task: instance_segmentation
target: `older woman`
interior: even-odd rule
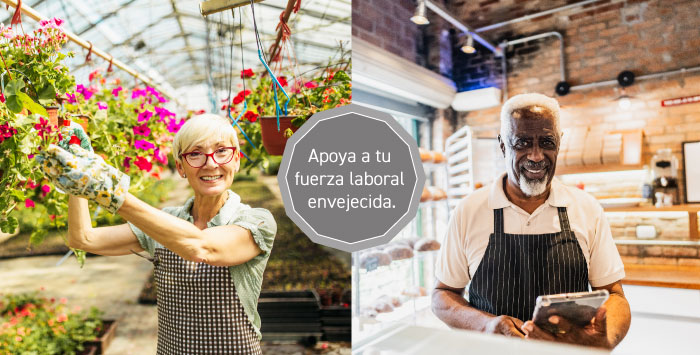
[[[200,115],[189,120],[176,135],[173,142],[173,154],[179,174],[188,180],[195,194],[183,206],[158,210],[128,193],[129,178],[107,164],[98,156],[75,145],[68,147],[69,152],[53,145],[42,159],[42,168],[59,187],[70,193],[69,204],[68,240],[71,247],[102,255],[125,255],[144,250],[152,255],[158,292],[158,354],[231,353],[260,354],[260,318],[256,309],[264,272],[276,231],[276,224],[268,210],[242,205],[239,195],[228,189],[240,165],[239,145],[235,131],[226,119],[213,115]],[[122,216],[129,223],[116,226],[92,228],[86,197],[92,199],[105,208]]]

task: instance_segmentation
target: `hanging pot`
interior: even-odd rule
[[[284,137],[284,133],[288,127],[294,132],[299,128],[292,125],[292,120],[298,116],[279,116],[280,124],[280,128],[278,132],[277,127],[277,120],[276,116],[262,116],[260,118],[261,132],[263,144],[269,155],[282,155],[288,138]]]
[[[60,127],[60,124],[58,114],[59,107],[57,106],[47,106],[45,108],[47,112],[50,124],[55,126]]]

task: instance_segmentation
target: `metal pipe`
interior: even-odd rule
[[[511,24],[543,16],[581,6],[596,2],[601,0],[587,0],[572,4],[548,10],[520,17],[506,21],[482,27],[479,28],[473,31],[476,32],[482,32],[487,31],[505,26]]]
[[[500,45],[503,54],[501,58],[502,73],[503,79],[503,89],[502,87],[503,96],[502,102],[508,99],[507,78],[507,65],[506,48],[510,45],[514,45],[551,36],[557,37],[560,41],[560,61],[561,81],[566,81],[564,47],[563,36],[559,33],[555,31],[551,31],[510,41],[503,41]]]
[[[502,76],[503,80],[502,95],[502,102],[505,102],[508,98],[508,89],[507,85],[508,81],[507,76],[507,61],[506,52],[507,42],[502,42],[501,47],[503,55],[501,56]]]
[[[444,19],[463,32],[471,34],[473,38],[487,48],[497,56],[499,56],[502,54],[500,48],[497,47],[484,38],[480,36],[473,31],[465,24],[451,15],[447,10],[429,0],[425,0],[426,7]]]
[[[179,104],[179,101],[170,93],[166,91],[159,85],[151,81],[151,79],[141,74],[119,60],[114,58],[107,53],[92,45],[92,53],[108,61],[112,60],[112,64],[133,76],[147,85],[153,87],[174,101]],[[22,4],[21,11],[30,18],[38,22],[48,19],[28,5]],[[63,31],[71,41],[86,49],[91,48],[91,44],[72,32],[64,29]],[[17,7],[17,0],[1,0],[2,2],[15,8]]]
[[[690,73],[695,72],[700,72],[700,65],[695,67],[687,68],[683,68],[676,70],[649,74],[636,77],[636,81],[652,79],[665,76],[673,75]],[[573,86],[569,89],[573,91],[576,90],[578,91],[598,87],[618,84],[618,80],[607,80],[605,81],[595,82],[591,83]]]
[[[555,31],[551,31],[535,35],[506,42],[506,46],[519,44],[551,36],[557,37],[560,41],[560,63],[561,81],[566,81],[565,62],[565,57],[564,42],[563,37],[560,33]]]
[[[199,3],[200,12],[203,16],[207,16],[211,14],[217,13],[237,7],[244,6],[250,4],[250,0],[210,0],[204,1]],[[257,3],[264,0],[253,0]]]

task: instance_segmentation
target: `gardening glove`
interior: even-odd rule
[[[75,122],[70,121],[70,126],[63,126],[60,128],[60,132],[63,138],[58,144],[62,149],[68,150],[70,144],[78,144],[84,149],[90,152],[93,152],[93,149],[91,145],[90,140],[86,133],[83,129],[81,125]]]
[[[125,200],[130,183],[130,177],[105,162],[102,157],[86,150],[76,144],[70,144],[68,150],[52,144],[46,151],[36,157],[41,169],[46,175],[57,187],[70,194],[92,200],[113,214],[117,212]]]

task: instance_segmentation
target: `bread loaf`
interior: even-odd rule
[[[426,238],[420,240],[415,244],[414,249],[417,251],[428,251],[439,250],[441,246],[439,242],[433,239]]]

